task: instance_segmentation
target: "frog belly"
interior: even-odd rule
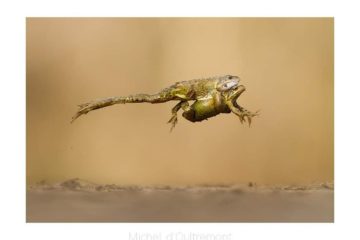
[[[191,109],[190,110],[183,113],[183,117],[190,121],[194,122],[201,121],[219,114],[219,112],[215,107],[214,100],[212,99],[208,99],[206,100],[200,100],[191,105]]]

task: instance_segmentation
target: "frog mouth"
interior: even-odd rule
[[[242,85],[237,85],[239,86],[235,86],[231,89],[234,93],[235,94],[240,94],[245,91],[245,87]]]
[[[238,85],[240,86],[234,86],[230,91],[230,97],[228,97],[234,101],[236,101],[236,99],[246,90],[244,86],[242,85]]]

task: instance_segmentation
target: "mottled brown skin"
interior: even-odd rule
[[[159,93],[151,95],[147,94],[138,94],[125,97],[113,97],[102,99],[79,105],[80,108],[76,114],[72,117],[72,122],[80,116],[93,110],[117,104],[134,103],[141,103],[145,102],[150,103],[161,103],[174,100],[181,101],[172,108],[172,117],[168,122],[172,124],[171,130],[174,128],[177,122],[177,112],[181,109],[183,109],[183,117],[192,122],[198,122],[212,117],[222,113],[228,113],[232,112],[238,116],[243,123],[247,118],[250,126],[252,116],[257,116],[257,113],[252,113],[239,106],[236,102],[236,99],[245,91],[245,87],[241,85],[239,87],[239,78],[236,76],[226,75],[224,76],[178,82],[171,86],[160,91]],[[190,106],[188,101],[194,101],[194,103]]]

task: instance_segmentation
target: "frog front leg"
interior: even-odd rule
[[[239,117],[241,123],[246,122],[246,118],[248,121],[249,126],[251,125],[252,117],[257,116],[259,111],[253,113],[240,106],[235,102],[229,101],[231,102],[227,102],[227,104],[231,111],[232,112]]]
[[[170,131],[172,131],[177,123],[178,122],[177,113],[180,109],[183,109],[183,111],[188,111],[190,110],[189,103],[186,101],[181,101],[173,107],[171,111],[172,112],[172,116],[168,122],[172,124]]]

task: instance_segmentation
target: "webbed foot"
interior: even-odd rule
[[[181,108],[185,111],[187,111],[189,110],[189,106],[188,102],[184,101],[181,101],[174,106],[171,111],[172,112],[172,116],[168,122],[169,123],[171,123],[172,127],[171,125],[170,133],[173,130],[178,121],[177,114],[177,113]]]
[[[244,109],[242,109],[238,115],[239,118],[241,123],[243,123],[247,121],[249,125],[249,127],[251,126],[252,118],[259,115],[259,110],[254,113]]]
[[[174,129],[176,124],[177,124],[178,120],[177,118],[177,114],[176,114],[172,115],[172,116],[168,122],[168,123],[172,123],[171,124],[170,132]]]

